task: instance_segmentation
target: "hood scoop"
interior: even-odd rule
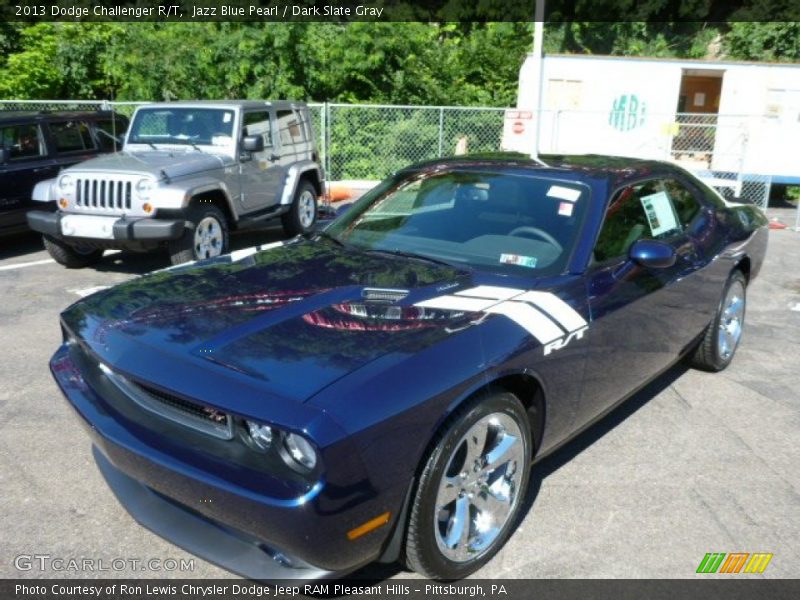
[[[361,295],[365,301],[387,303],[389,304],[401,301],[409,294],[409,290],[397,289],[375,288],[364,288]]]

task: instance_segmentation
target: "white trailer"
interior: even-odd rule
[[[800,185],[800,64],[782,64],[637,58],[584,55],[550,55],[543,57],[540,106],[532,106],[536,85],[533,55],[529,55],[520,71],[517,110],[507,111],[503,140],[503,148],[531,152],[534,147],[532,119],[539,115],[539,153],[598,153],[674,160],[708,178],[740,187],[742,182],[757,180]]]

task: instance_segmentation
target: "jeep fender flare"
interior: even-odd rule
[[[306,174],[310,174],[313,183],[321,194],[324,190],[323,183],[324,179],[320,167],[316,162],[309,160],[305,160],[292,165],[287,172],[283,190],[280,200],[280,205],[291,205],[301,177]]]
[[[32,195],[32,200],[39,202],[52,202],[58,200],[57,187],[57,178],[52,178],[38,182],[34,187]]]
[[[225,183],[210,177],[204,177],[185,182],[175,186],[166,186],[159,189],[159,199],[157,208],[170,209],[187,209],[193,198],[210,192],[221,193],[228,208],[235,221],[238,221],[238,214],[229,189]]]

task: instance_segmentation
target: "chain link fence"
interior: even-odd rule
[[[541,111],[538,144],[542,153],[599,153],[670,160],[694,172],[729,198],[741,197],[766,209],[771,185],[770,176],[749,173],[747,164],[750,136],[758,124],[757,118],[747,116],[694,114],[650,115],[608,114],[600,111]],[[505,108],[310,103],[309,107],[323,164],[329,180],[380,180],[408,164],[455,154],[497,151],[502,146]],[[82,101],[0,101],[0,110],[113,110],[129,117],[141,102]]]

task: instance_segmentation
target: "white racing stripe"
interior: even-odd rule
[[[416,304],[417,307],[471,312],[484,312],[490,307],[498,303],[496,299],[486,299],[465,297],[453,296],[440,296],[442,297],[433,298]]]
[[[546,344],[563,336],[563,331],[550,320],[537,310],[526,303],[514,302],[503,302],[486,310],[486,312],[504,315],[512,320],[525,329],[542,344]]]
[[[570,306],[560,298],[552,293],[535,291],[529,291],[513,299],[516,301],[523,301],[531,303],[539,308],[568,331],[573,331],[581,328],[587,325],[585,319]]]
[[[479,286],[455,293],[458,296],[465,296],[491,299],[499,301],[507,300],[523,293],[526,290],[512,288],[508,288],[496,286]]]
[[[565,333],[571,334],[586,327],[587,321],[568,304],[554,294],[547,292],[531,291],[495,286],[477,286],[454,294],[437,297],[415,304],[420,307],[471,312],[481,312],[504,315],[516,323],[543,344],[547,344],[563,337]]]

